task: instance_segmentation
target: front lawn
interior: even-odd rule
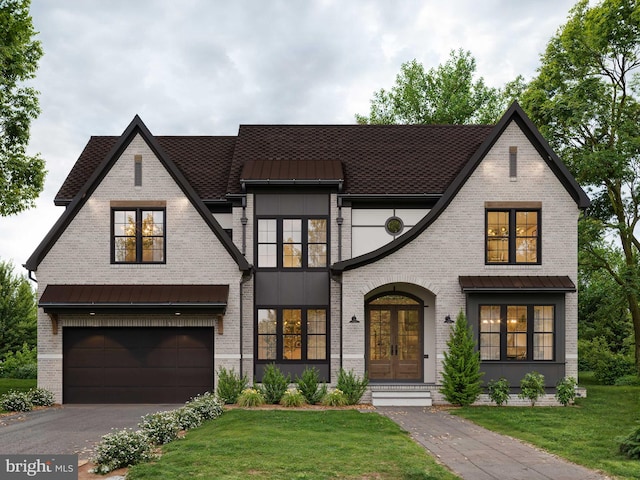
[[[617,438],[624,436],[640,425],[640,387],[617,386],[604,386],[596,384],[591,375],[580,374],[580,385],[587,387],[588,397],[576,400],[576,406],[566,407],[471,407],[455,410],[451,412],[497,432],[524,440],[576,463],[623,478],[640,478],[640,462],[636,460],[629,460],[618,452],[619,444]]]
[[[172,442],[163,448],[164,454],[157,462],[131,467],[127,478],[132,480],[149,479],[191,479],[195,478],[236,479],[240,478],[273,479],[386,479],[445,480],[459,478],[438,464],[399,427],[390,420],[375,413],[362,413],[352,410],[301,411],[232,409],[219,418],[187,433],[184,439]]]
[[[4,394],[11,390],[22,391],[27,391],[32,388],[36,388],[37,380],[35,379],[22,379],[0,378],[0,395]]]

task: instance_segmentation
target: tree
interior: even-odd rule
[[[36,296],[29,282],[25,277],[14,274],[12,264],[0,260],[0,360],[9,352],[14,352],[20,350],[25,342],[31,347],[35,346],[37,341],[36,335],[37,329],[37,315]]]
[[[37,93],[33,88],[26,86],[24,82],[34,77],[38,62],[43,53],[40,42],[33,39],[36,34],[29,14],[30,0],[0,0],[0,176],[0,216],[12,215],[31,207],[44,187],[45,165],[40,155],[28,156],[26,150],[29,141],[31,121],[35,119],[40,112]]]
[[[457,405],[466,406],[471,404],[477,399],[481,392],[480,380],[483,373],[480,372],[480,353],[475,350],[475,344],[471,328],[468,324],[464,313],[460,310],[447,344],[449,350],[444,352],[443,369],[443,385],[441,391],[448,402]]]
[[[449,59],[443,64],[426,72],[422,64],[414,60],[402,64],[400,72],[397,76],[395,85],[389,91],[382,89],[374,93],[368,117],[356,114],[356,121],[361,124],[489,124],[497,121],[512,101],[526,88],[523,78],[519,77],[502,90],[486,86],[483,79],[474,80],[476,69],[476,61],[469,52],[451,50]]]
[[[568,21],[549,42],[536,77],[522,97],[522,105],[582,185],[588,186],[593,204],[581,227],[581,263],[590,270],[601,269],[609,273],[626,299],[634,326],[636,367],[640,373],[640,273],[639,258],[640,242],[636,227],[640,218],[640,106],[638,102],[640,55],[640,7],[636,0],[606,0],[590,8],[588,0],[580,0],[569,13]],[[617,245],[621,250],[624,261],[618,262],[612,253]]]

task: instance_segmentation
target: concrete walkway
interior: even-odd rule
[[[473,480],[600,480],[609,478],[599,473],[571,463],[512,438],[495,433],[478,426],[467,420],[450,414],[445,411],[427,407],[376,407],[377,411],[396,422],[441,462],[456,474],[464,479]]]

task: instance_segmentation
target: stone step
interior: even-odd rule
[[[427,390],[403,389],[399,389],[372,390],[372,402],[373,406],[432,406],[431,392]]]

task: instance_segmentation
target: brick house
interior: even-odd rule
[[[38,383],[66,403],[181,402],[198,393],[214,388],[218,367],[232,368],[259,383],[266,365],[274,363],[293,376],[314,365],[328,382],[334,383],[340,368],[369,375],[371,387],[363,400],[381,404],[438,402],[442,357],[454,318],[463,309],[475,331],[486,381],[505,375],[514,387],[528,370],[544,373],[549,389],[563,376],[577,376],[577,220],[590,201],[519,106],[515,103],[495,126],[241,125],[237,136],[153,136],[137,115],[120,137],[91,137],[54,201],[66,210],[24,265],[38,281]]]

